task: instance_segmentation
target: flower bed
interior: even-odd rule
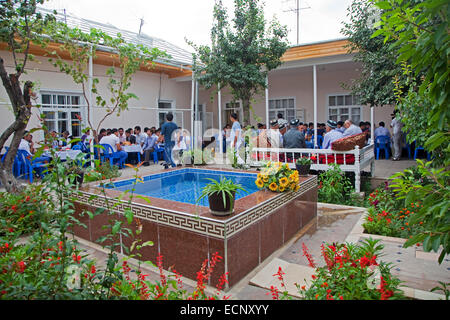
[[[337,243],[322,245],[322,255],[325,265],[321,267],[317,267],[316,263],[309,252],[307,247],[303,244],[303,254],[307,257],[310,267],[315,268],[315,274],[312,275],[311,282],[308,287],[296,284],[301,297],[308,300],[379,300],[402,299],[405,297],[399,287],[402,282],[391,274],[391,264],[378,260],[382,253],[383,245],[379,244],[379,240],[367,239],[360,244],[354,244],[350,243],[342,244]],[[278,278],[281,284],[281,290],[273,286],[270,293],[274,299],[290,299],[286,291],[281,291],[286,287],[284,279],[284,271],[280,268],[273,276]]]
[[[368,196],[369,205],[368,212],[363,225],[365,233],[393,237],[397,237],[407,239],[419,233],[423,232],[423,222],[421,221],[417,224],[411,224],[410,219],[423,205],[419,202],[411,202],[408,207],[404,207],[404,201],[396,199],[395,193],[386,186],[378,188]]]

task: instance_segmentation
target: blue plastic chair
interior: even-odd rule
[[[384,151],[386,160],[387,159],[389,159],[390,139],[388,136],[377,136],[375,140],[375,144],[376,160],[380,159],[379,158],[380,151]]]
[[[165,151],[164,153],[164,148],[162,147],[156,147],[155,150],[157,153],[157,159],[164,159],[162,160],[167,161],[166,158]]]
[[[77,143],[79,144],[76,144],[72,146],[72,150],[78,150],[83,151],[83,147],[81,143]]]
[[[20,160],[17,154],[16,155],[13,164],[13,175],[16,177],[20,176]],[[4,155],[2,156],[1,161],[3,163],[9,151],[9,147],[5,146],[6,151]]]
[[[47,164],[47,163],[40,161],[33,161],[31,160],[32,156],[27,151],[23,150],[18,150],[18,156],[21,162],[21,175],[24,174],[22,175],[28,176],[28,180],[29,180],[31,184],[33,181],[33,176],[34,172],[44,175],[46,174]]]
[[[114,164],[114,160],[118,160],[118,163],[119,167],[123,167],[124,165],[123,161],[121,162],[119,157],[114,154],[114,151],[112,147],[108,144],[102,144],[100,145],[104,147],[103,153],[101,155],[101,161],[102,163],[109,159],[111,166]]]
[[[426,156],[428,161],[430,161],[430,157],[431,158],[429,153],[422,147],[418,146],[420,147],[416,147],[414,154],[414,160],[416,160],[417,156],[419,151],[423,151],[426,152]]]
[[[322,149],[322,146],[324,138],[322,135],[318,135],[318,145],[319,149]]]

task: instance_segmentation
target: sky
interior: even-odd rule
[[[121,29],[132,31],[138,33],[142,18],[144,22],[142,32],[150,36],[160,38],[191,52],[192,48],[186,43],[185,38],[189,39],[197,45],[209,45],[211,32],[214,0],[75,0],[49,0],[45,2],[44,7],[52,9],[62,10],[80,17],[103,23],[109,23]],[[300,6],[300,37],[299,44],[335,39],[344,37],[340,32],[343,26],[342,21],[347,21],[347,9],[353,0],[300,0]],[[282,24],[287,25],[289,32],[288,40],[291,45],[297,44],[297,14],[291,10],[297,8],[297,0],[265,0],[264,12],[266,20],[271,20],[275,15]],[[223,0],[224,5],[228,8],[228,13],[232,15],[234,4],[234,0]]]

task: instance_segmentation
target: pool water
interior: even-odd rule
[[[127,180],[113,183],[109,188],[119,191],[130,191],[134,187],[134,193],[140,195],[191,204],[195,204],[202,192],[202,188],[211,182],[208,178],[219,181],[224,177],[242,185],[246,192],[239,190],[236,193],[236,200],[242,198],[260,190],[255,184],[256,174],[220,171],[186,168],[178,170],[143,177],[144,183],[138,183],[133,187],[134,179]],[[199,206],[209,206],[207,196],[199,202]]]

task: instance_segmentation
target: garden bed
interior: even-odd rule
[[[402,289],[406,296],[417,299],[426,300],[446,299],[444,295],[430,292],[432,288],[439,286],[439,281],[446,283],[450,282],[450,259],[446,258],[440,266],[437,261],[438,253],[423,252],[423,246],[415,246],[404,248],[403,246],[407,239],[387,236],[370,234],[365,231],[363,225],[369,215],[366,212],[357,222],[345,241],[356,243],[368,238],[379,239],[384,246],[383,255],[383,261],[393,263],[392,274],[404,282]]]

